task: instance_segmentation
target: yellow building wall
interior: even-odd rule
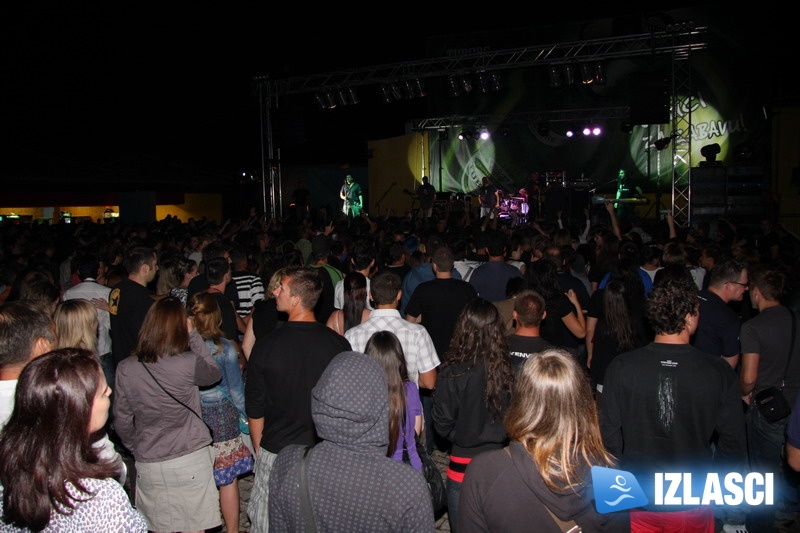
[[[184,197],[185,203],[178,205],[156,205],[156,220],[163,220],[168,214],[177,217],[183,222],[187,222],[189,218],[199,219],[203,217],[222,223],[222,198],[221,194],[197,193],[186,193]],[[109,206],[55,206],[51,208],[35,207],[37,208],[16,207],[0,208],[0,215],[7,215],[12,213],[22,216],[29,216],[34,220],[43,218],[45,212],[53,211],[52,222],[57,222],[59,212],[69,212],[73,218],[80,217],[88,217],[97,223],[102,223],[106,207],[110,207],[114,212],[119,213],[119,205]]]
[[[421,179],[429,165],[427,149],[427,132],[410,134],[382,140],[369,141],[368,145],[371,155],[368,165],[369,185],[369,214],[377,216],[388,214],[403,216],[407,214],[412,206],[412,199],[410,195],[421,183]],[[414,202],[414,208],[418,207],[418,203]]]

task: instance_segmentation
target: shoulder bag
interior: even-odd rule
[[[446,489],[443,477],[438,467],[432,460],[425,447],[419,442],[418,437],[415,432],[415,446],[422,463],[422,472],[429,489],[434,515],[435,515],[446,507],[447,501],[447,496]],[[408,452],[407,440],[405,436],[406,413],[404,409],[403,429],[402,433],[403,439],[403,462],[410,464],[410,458]]]
[[[754,395],[753,401],[761,416],[769,423],[776,423],[788,417],[791,413],[791,408],[782,391],[785,386],[786,376],[794,350],[796,327],[796,323],[794,312],[790,309],[792,324],[792,329],[791,342],[789,346],[789,355],[787,359],[782,380],[780,387],[770,387],[763,390]]]

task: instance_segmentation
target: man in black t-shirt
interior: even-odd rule
[[[516,295],[514,301],[514,308],[512,315],[515,322],[515,332],[507,336],[507,342],[510,354],[516,370],[519,370],[526,360],[536,355],[547,348],[553,347],[540,336],[540,325],[546,314],[546,302],[537,292],[530,290],[523,290]]]
[[[109,295],[110,330],[112,341],[112,352],[115,365],[132,354],[137,344],[139,331],[146,315],[154,301],[147,285],[154,280],[158,270],[157,257],[154,248],[143,246],[135,246],[126,251],[123,264],[128,273],[128,278],[118,283]]]

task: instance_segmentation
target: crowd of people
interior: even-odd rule
[[[532,217],[524,224],[511,224],[487,210],[429,209],[423,217],[349,213],[334,222],[305,216],[266,220],[255,213],[230,221],[165,219],[148,223],[0,225],[0,531],[34,530],[171,531],[240,530],[238,478],[254,475],[247,508],[250,532],[296,531],[312,523],[320,531],[433,531],[442,509],[433,509],[416,444],[448,455],[446,512],[452,532],[499,531],[563,531],[576,525],[587,531],[771,531],[780,520],[792,520],[798,502],[795,469],[800,466],[800,402],[789,417],[770,421],[758,408],[759,393],[777,386],[791,406],[800,401],[800,344],[795,326],[800,290],[795,237],[765,220],[756,227],[725,220],[681,226],[674,220],[619,220],[611,202],[601,214],[585,209],[585,221]],[[774,474],[774,506],[648,505],[604,515],[596,511],[590,470],[594,465],[632,471],[647,492],[655,472],[757,472]]]

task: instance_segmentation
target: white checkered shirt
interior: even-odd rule
[[[397,336],[404,351],[409,380],[417,384],[420,372],[427,372],[436,368],[440,362],[431,338],[424,326],[410,322],[402,318],[396,309],[374,309],[367,321],[346,331],[345,336],[354,351],[363,352],[367,342],[374,333],[380,331],[390,331]]]

